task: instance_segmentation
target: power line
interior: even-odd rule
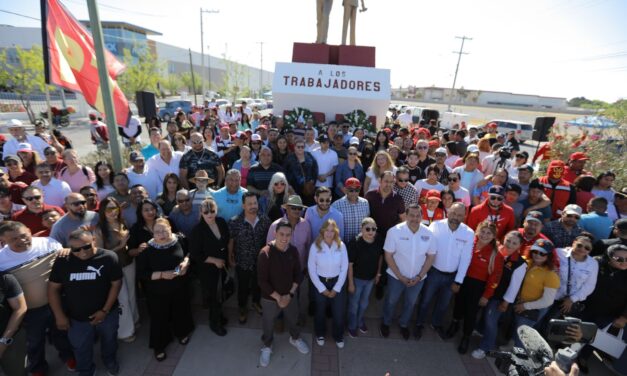
[[[33,17],[26,15],[14,12],[0,9],[0,12],[6,13],[18,16],[35,20],[40,21],[40,19],[38,18]]]
[[[170,16],[142,12],[140,11],[135,11],[109,5],[99,2],[98,5],[100,7],[109,9],[117,12],[126,14],[131,13],[144,16],[151,17],[162,18],[166,18]],[[84,5],[84,2],[79,1],[75,0],[63,0],[65,1],[73,3],[79,5]]]
[[[460,37],[456,36],[457,39],[461,39],[462,41],[461,46],[459,51],[453,51],[453,53],[458,54],[458,59],[455,72],[454,79],[449,99],[448,110],[450,113],[451,109],[451,103],[453,99],[453,93],[454,93],[457,76],[462,55],[466,55],[470,53],[467,53],[463,52],[464,44],[466,40],[471,40],[473,39],[465,36]]]

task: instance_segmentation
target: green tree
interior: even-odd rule
[[[193,86],[192,83],[192,77],[191,72],[185,72],[180,75],[181,83],[182,81],[182,86],[187,88],[189,93],[193,95],[194,93],[194,87],[195,89],[195,94],[201,94],[202,90],[202,82],[201,78],[198,73],[194,73]]]
[[[241,96],[245,89],[248,89],[248,69],[243,65],[228,59],[224,53],[223,55],[223,59],[225,67],[225,72],[223,76],[223,81],[222,86],[218,90],[224,97],[229,99],[233,102],[236,99]]]
[[[171,95],[178,95],[180,88],[184,86],[180,76],[173,73],[161,78],[160,83],[163,90],[168,92]]]
[[[134,98],[137,91],[147,91],[158,92],[158,84],[161,72],[163,68],[163,63],[156,59],[156,56],[147,48],[142,48],[135,45],[134,49],[137,53],[137,57],[134,57],[129,49],[124,49],[124,56],[123,61],[126,66],[126,70],[118,77],[117,82],[127,98]]]

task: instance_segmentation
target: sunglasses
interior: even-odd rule
[[[24,197],[23,198],[23,199],[30,202],[31,201],[35,200],[39,200],[43,197],[40,195],[34,195],[36,196]]]
[[[568,214],[567,213],[566,218],[575,219],[579,220],[581,218],[578,215],[574,214]]]
[[[575,248],[582,248],[586,250],[587,251],[591,251],[592,249],[592,247],[586,246],[580,243],[579,243],[575,245]]]
[[[356,156],[359,154],[355,152],[349,152],[348,155],[352,156]]]
[[[279,181],[281,182],[276,182],[275,181],[274,186],[277,186],[282,185],[282,186],[286,185],[285,182]]]
[[[400,183],[404,183],[409,182],[409,179],[398,179],[396,180]]]
[[[186,199],[177,199],[177,203],[185,203],[190,202],[190,199],[188,198]]]
[[[204,142],[200,141],[191,141],[191,144],[195,144],[196,145],[201,144]]]
[[[83,200],[84,201],[78,201],[70,203],[71,206],[81,206],[86,205],[87,202]]]
[[[347,189],[348,192],[357,193],[355,192],[360,192],[360,189],[358,188],[351,188]]]
[[[298,145],[294,147],[297,149],[304,149],[304,146],[302,145]]]
[[[106,206],[105,211],[109,213],[114,212],[120,211],[118,207],[107,207]]]
[[[299,211],[299,212],[303,210],[303,208],[302,207],[294,206],[288,206],[289,209],[293,211]]]
[[[442,153],[435,153],[435,156],[438,157],[446,157],[446,154]]]
[[[622,263],[627,262],[627,258],[623,257],[616,256],[612,256],[612,259],[617,262],[620,263]]]
[[[424,146],[420,146],[416,148],[419,150],[428,150],[428,147]]]
[[[503,201],[504,199],[504,197],[496,195],[493,195],[489,196],[489,199],[495,201]]]
[[[56,155],[56,152],[45,152],[44,155]]]
[[[319,202],[325,203],[329,203],[333,200],[330,198],[326,199],[318,199]]]
[[[460,180],[457,178],[449,178],[450,183],[451,182],[456,182]]]
[[[364,231],[369,232],[375,232],[377,231],[377,227],[364,227]]]
[[[537,255],[545,257],[549,255],[548,254],[540,251],[534,250],[532,250],[531,253],[533,255]]]
[[[88,198],[90,197],[94,197],[97,195],[93,193],[86,193],[84,194],[83,195],[83,196]]]
[[[84,250],[88,250],[92,248],[92,244],[86,244],[86,245],[79,247],[73,248],[75,247],[70,248],[72,253],[76,253],[80,252]]]
[[[201,212],[205,215],[211,214],[215,214],[216,212],[216,210],[209,209],[205,209]]]

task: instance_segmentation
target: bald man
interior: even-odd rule
[[[96,212],[87,210],[85,197],[78,193],[72,193],[65,198],[65,205],[67,209],[67,213],[52,226],[50,237],[56,240],[64,246],[62,247],[67,247],[70,233],[78,228],[82,226],[86,226],[90,229],[94,229],[98,221],[98,216]]]

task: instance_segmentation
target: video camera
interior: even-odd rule
[[[512,149],[509,147],[502,147],[499,151],[498,153],[499,157],[503,160],[510,159],[512,156]]]
[[[593,323],[587,323],[575,318],[567,318],[563,320],[550,320],[548,341],[571,344],[570,347],[560,349],[554,354],[550,346],[540,334],[531,327],[523,325],[517,329],[517,333],[522,343],[524,348],[515,347],[511,352],[491,351],[487,352],[487,356],[496,358],[495,364],[501,373],[511,376],[521,376],[544,375],[544,369],[554,360],[563,371],[568,374],[572,365],[585,344],[594,340],[598,327]],[[575,342],[566,333],[566,329],[573,325],[578,325],[582,334],[581,342]]]

